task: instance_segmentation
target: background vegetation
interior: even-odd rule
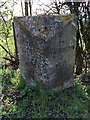
[[[75,13],[77,15],[78,19],[77,35],[76,50],[76,58],[75,69],[76,69],[74,74],[75,80],[75,85],[72,87],[67,89],[60,92],[59,91],[57,92],[50,90],[45,86],[44,87],[42,83],[37,82],[37,85],[32,87],[33,86],[26,86],[23,79],[20,74],[19,64],[18,59],[16,41],[14,33],[13,22],[13,1],[9,3],[11,7],[8,8],[7,3],[5,2],[1,2],[0,5],[0,54],[2,58],[2,63],[0,66],[0,77],[1,87],[0,85],[1,91],[1,103],[0,113],[3,120],[8,118],[12,120],[18,118],[28,119],[31,118],[81,118],[81,119],[85,118],[90,119],[90,2],[86,3],[62,3],[55,1],[48,6],[50,10],[46,11],[45,14],[50,14],[50,12],[54,14],[60,14],[60,10],[63,8],[64,9],[70,9],[71,13]],[[25,3],[25,15],[28,15],[27,7],[28,3]],[[32,7],[28,6],[28,9],[30,9],[30,15],[32,15],[31,12],[31,8]],[[63,6],[67,5],[67,7],[62,8],[64,7]]]

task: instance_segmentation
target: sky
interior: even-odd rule
[[[34,15],[36,11],[36,9],[40,9],[38,10],[37,10],[39,14],[43,12],[40,12],[43,10],[40,10],[41,8],[44,9],[42,8],[46,9],[44,8],[45,6],[40,7],[39,4],[45,3],[43,4],[49,4],[53,1],[56,1],[54,0],[30,0],[32,1],[33,1],[32,8],[32,14]],[[24,1],[29,1],[29,0],[15,0],[19,2],[16,3],[19,3],[15,5],[14,8],[14,16],[22,16],[21,2],[22,1],[24,3]],[[90,1],[88,0],[59,0],[59,1],[64,2],[63,1],[69,2],[72,1],[76,2],[81,1],[79,2],[84,1]],[[56,0],[57,2],[58,0]],[[24,6],[24,4],[22,5]]]
[[[40,8],[40,4],[45,3],[43,4],[47,4],[46,5],[51,3],[52,1],[56,1],[54,0],[30,0],[32,1],[33,1],[32,8],[32,14],[35,15],[36,9],[39,9],[37,10],[39,14],[43,12],[40,12],[43,10],[40,10],[41,9],[42,9],[46,6],[43,6]],[[29,1],[29,0],[0,0],[0,2],[3,1],[16,1],[16,4],[14,4],[14,16],[22,16],[22,10],[21,5],[21,1],[23,2],[23,9],[24,9],[24,3],[25,1]],[[81,1],[90,1],[88,0],[72,0],[76,2]],[[61,2],[64,1],[73,1],[71,0],[60,0]],[[55,0],[57,1],[59,0]],[[8,5],[9,7],[9,4]],[[24,10],[23,10],[23,11],[24,11]]]
[[[39,4],[45,3],[43,4],[49,4],[51,0],[33,0],[32,9],[32,11],[33,15],[36,11],[36,9],[39,9]],[[18,16],[22,15],[22,14],[21,10],[22,12],[21,7],[21,0],[18,0],[18,5],[17,3],[14,7],[14,13],[15,17],[17,14]],[[22,0],[23,3],[24,3],[25,0]],[[27,1],[28,1],[29,0],[27,0]],[[23,4],[23,5],[24,5],[25,4]]]
[[[44,8],[44,6],[41,7],[39,5],[43,3],[47,5],[47,4],[50,4],[53,0],[33,0],[33,4],[32,4],[32,13],[33,13],[33,15],[36,13],[36,9],[37,9],[37,12],[41,14],[42,12],[41,12],[42,10],[40,10],[40,9],[43,9]],[[22,15],[22,10],[21,10],[21,1],[24,2],[25,0],[18,0],[18,4],[17,4],[14,6],[14,16],[21,16]],[[29,1],[29,0],[26,0],[26,1]],[[63,0],[60,0],[62,2]],[[39,10],[38,10],[39,9]]]

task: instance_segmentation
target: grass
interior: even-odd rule
[[[55,91],[49,89],[39,82],[38,81],[36,86],[25,86],[24,81],[21,76],[20,74],[20,70],[19,69],[17,70],[16,71],[11,68],[8,69],[6,69],[2,70],[2,93],[1,100],[2,98],[1,107],[1,115],[3,120],[5,120],[8,118],[11,120],[13,120],[17,118],[29,119],[32,118],[75,118],[84,119],[84,118],[89,120],[90,118],[90,86],[88,85],[84,85],[82,84],[80,79],[76,77],[75,84],[73,87],[60,91],[55,92]]]

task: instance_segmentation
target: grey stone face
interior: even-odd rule
[[[21,71],[22,76],[26,79],[26,82],[32,84],[36,82],[34,81],[41,81],[45,84],[50,88],[57,89],[63,89],[72,86],[74,81],[73,76],[73,71],[75,60],[75,50],[76,44],[75,46],[76,32],[76,21],[74,17],[71,16],[70,15],[68,20],[66,20],[66,17],[54,16],[50,16],[40,15],[42,16],[24,17],[15,17],[14,23],[16,36],[18,49],[19,55],[19,59],[20,63]]]

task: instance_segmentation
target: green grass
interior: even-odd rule
[[[3,119],[8,118],[11,120],[13,120],[17,118],[29,119],[30,118],[79,118],[84,119],[84,118],[89,120],[90,118],[90,87],[88,84],[87,86],[83,85],[82,84],[79,79],[77,79],[75,80],[75,84],[73,87],[60,91],[55,92],[55,91],[49,89],[45,86],[39,82],[38,81],[36,86],[26,86],[24,85],[24,81],[21,76],[20,74],[20,70],[19,69],[16,71],[11,68],[9,69],[2,70],[2,94],[1,113],[1,117],[2,115]]]

